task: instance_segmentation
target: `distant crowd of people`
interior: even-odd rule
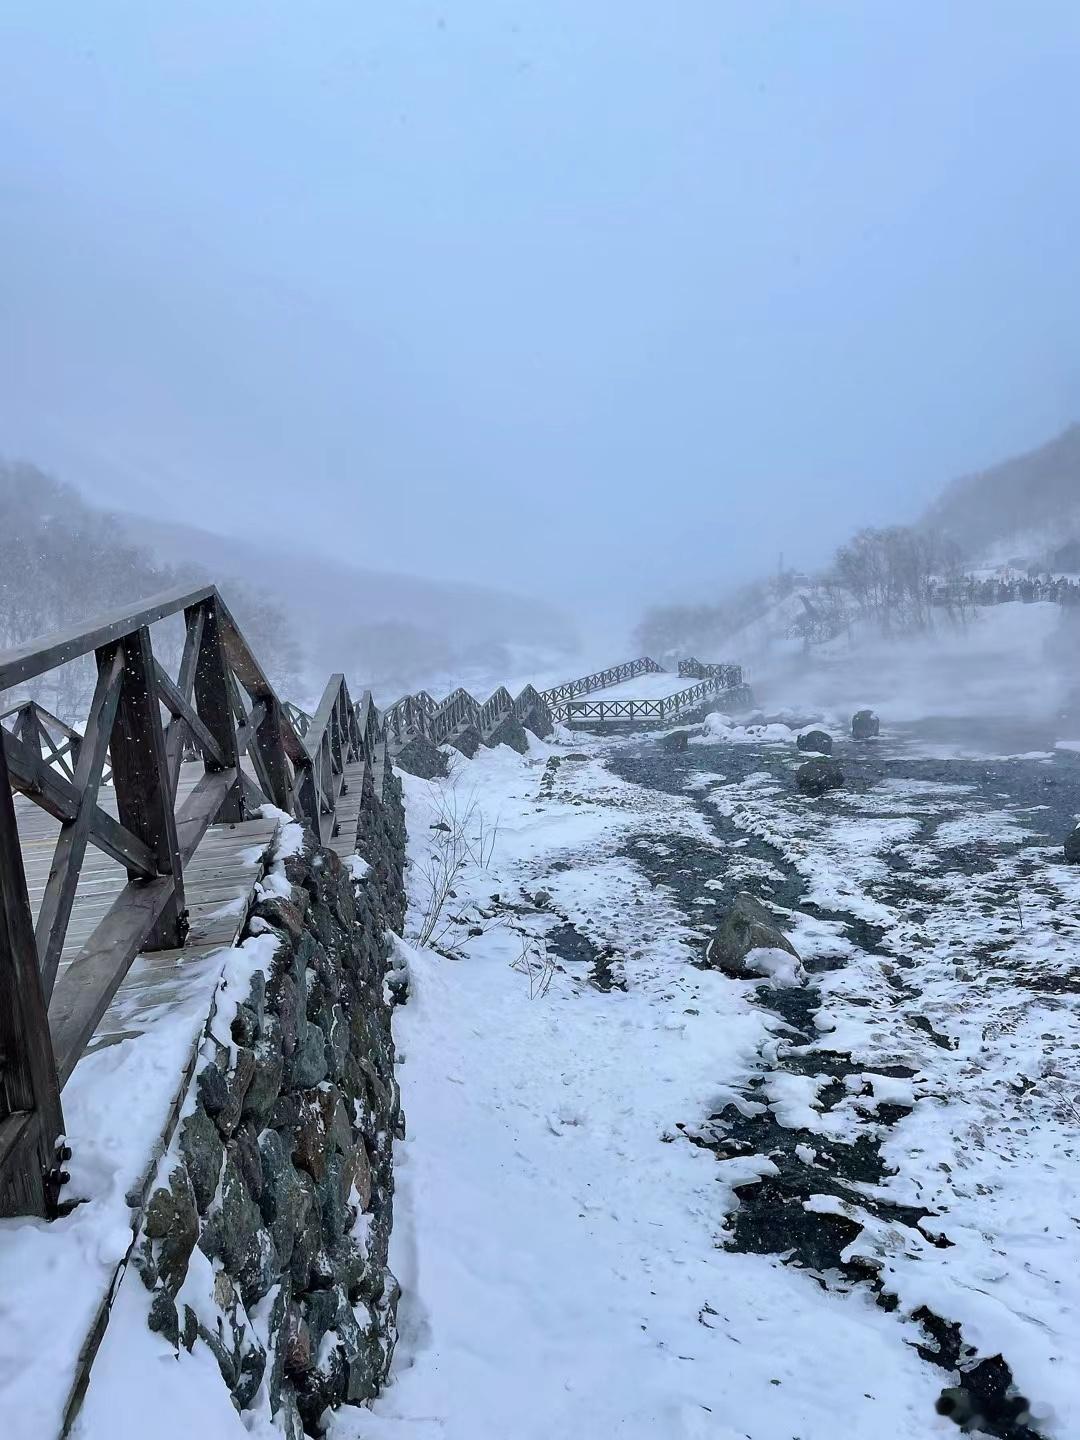
[[[1080,580],[1046,574],[1042,576],[978,578],[970,575],[956,580],[936,582],[931,601],[936,605],[946,606],[961,603],[982,606],[1012,602],[1031,603],[1045,601],[1066,605],[1080,605]]]

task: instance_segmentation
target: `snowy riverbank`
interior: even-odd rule
[[[395,1264],[405,1289],[395,1382],[369,1414],[339,1413],[334,1439],[676,1436],[769,1440],[945,1436],[958,1432],[934,1407],[951,1374],[919,1357],[928,1335],[909,1313],[931,1304],[987,1356],[1001,1349],[1044,1414],[1043,1434],[1065,1437],[1076,1430],[1063,1356],[1076,1350],[1074,1263],[1077,1168],[1052,1063],[1077,1042],[1072,993],[1024,989],[1023,972],[1072,973],[1080,884],[1038,842],[1038,816],[944,778],[933,785],[864,774],[851,794],[820,803],[794,799],[789,776],[797,755],[789,741],[693,747],[662,777],[645,773],[657,742],[575,739],[559,747],[534,743],[524,759],[501,747],[460,768],[446,787],[408,781],[415,936],[428,889],[430,843],[445,844],[446,793],[499,827],[490,861],[456,875],[442,951],[403,947],[413,994],[396,1019],[409,1136],[400,1150]],[[817,1279],[768,1247],[731,1249],[748,1183],[767,1189],[796,1147],[821,1176],[806,1215],[847,1206],[838,1148],[877,1142],[889,1173],[865,1187],[850,1227],[859,1264]],[[773,992],[694,968],[714,900],[735,880],[774,902],[811,965],[823,1055],[770,1003]],[[791,1143],[717,1148],[718,1117],[765,1113]],[[972,882],[950,851],[975,844],[990,866]],[[889,1314],[859,1275],[881,1272],[901,1303]],[[637,754],[643,783],[611,773],[603,759]],[[984,930],[995,960],[972,954],[974,981],[956,968]],[[1000,895],[1022,877],[1022,933]],[[893,882],[903,861],[926,890],[907,898]],[[878,1217],[932,1211],[922,1229]]]

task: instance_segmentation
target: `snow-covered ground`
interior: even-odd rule
[[[720,736],[670,763],[689,767],[666,783],[635,784],[619,757],[661,752],[655,742],[573,739],[482,753],[445,782],[406,780],[411,852],[411,999],[395,1018],[409,1136],[400,1148],[393,1260],[404,1287],[394,1382],[369,1413],[341,1411],[330,1424],[332,1440],[529,1440],[563,1435],[771,1440],[925,1440],[958,1432],[934,1407],[953,1374],[919,1357],[928,1333],[911,1317],[922,1305],[961,1325],[976,1359],[1002,1352],[1040,1413],[1039,1433],[1065,1440],[1080,1431],[1069,1357],[1080,1350],[1078,1266],[1075,1084],[1069,1080],[1079,1033],[1073,991],[1080,882],[1037,838],[1039,811],[975,792],[967,780],[865,777],[851,795],[817,804],[794,798],[792,734]],[[813,989],[779,991],[695,968],[715,892],[736,883],[777,904],[811,970]],[[747,1196],[783,1188],[794,1160],[815,1179],[797,1207],[811,1221],[839,1225],[851,1252],[815,1279],[797,1253],[753,1235]],[[416,946],[448,809],[467,819],[473,854],[455,881],[436,949]],[[722,1116],[767,1119],[769,1145],[724,1147]],[[873,1183],[846,1176],[837,1153],[880,1149],[883,1174]],[[815,1023],[809,1041],[787,1018],[778,995],[804,996]],[[867,1274],[899,1301],[893,1312],[877,1304]],[[985,867],[972,879],[955,856],[967,848]],[[896,866],[910,867],[919,887],[897,888]],[[499,823],[490,859],[478,834]]]
[[[629,698],[636,699],[659,699],[675,694],[695,684],[695,680],[682,677],[672,671],[644,673],[628,681],[593,692],[578,698],[615,699]]]

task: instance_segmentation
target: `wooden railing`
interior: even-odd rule
[[[565,703],[575,697],[619,684],[645,673],[661,673],[664,668],[647,656],[629,662],[625,662],[595,673],[551,688],[540,693],[550,710],[553,718],[559,720],[566,718]]]
[[[283,708],[286,715],[299,735],[306,736],[311,725],[313,717],[310,713],[292,702],[284,701]]]
[[[716,664],[702,662],[695,657],[691,656],[678,662],[678,675],[683,678],[708,679],[715,679],[721,682],[724,688],[736,688],[744,684],[743,668],[733,664],[722,663]]]
[[[550,722],[552,717],[544,697],[529,684],[515,698],[501,685],[483,704],[464,689],[460,687],[438,703],[425,691],[402,697],[386,710],[385,717],[388,735],[395,745],[403,744],[413,735],[422,735],[436,745],[445,744],[466,726],[474,726],[485,739],[507,718],[545,717]]]
[[[28,700],[0,714],[0,724],[10,731],[32,749],[36,748],[46,763],[53,766],[70,781],[74,781],[79,751],[83,738],[81,733],[34,700]],[[106,757],[101,783],[108,784],[111,778],[111,768]]]
[[[634,699],[592,699],[566,701],[565,706],[567,724],[584,721],[604,723],[616,721],[633,722],[656,720],[663,722],[676,719],[682,714],[721,694],[730,694],[732,705],[742,703],[749,696],[743,685],[729,686],[720,677],[711,677],[672,695],[655,699],[638,700]]]
[[[5,714],[11,728],[0,727],[0,1213],[48,1213],[59,1183],[55,1145],[62,1130],[60,1092],[138,952],[183,946],[187,930],[183,871],[211,823],[242,820],[251,808],[268,802],[304,821],[321,842],[332,837],[347,764],[360,761],[386,778],[386,726],[368,694],[354,707],[342,674],[331,677],[313,717],[282,704],[215,586],[161,595],[141,606],[0,654],[0,693],[22,686],[72,660],[93,655],[98,677],[82,734],[29,700]],[[59,968],[87,845],[110,855],[127,873],[127,884],[67,967]],[[33,922],[12,792],[20,792],[61,822],[37,921]],[[170,616],[183,616],[184,642],[175,679],[155,657],[150,626]],[[199,756],[204,768],[193,789],[177,803],[182,762]],[[99,790],[111,781],[116,815],[99,803]]]

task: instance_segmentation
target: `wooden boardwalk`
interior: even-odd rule
[[[275,819],[255,819],[236,824],[215,824],[208,829],[184,873],[190,929],[184,948],[161,950],[139,956],[120,985],[88,1046],[87,1054],[117,1040],[139,1035],[172,1004],[185,1003],[204,991],[208,1006],[222,965],[220,950],[234,943],[242,925],[253,886],[263,872],[263,859],[277,826]],[[61,976],[127,883],[124,869],[95,847],[86,852],[60,963]],[[21,795],[14,801],[32,914],[36,922],[60,830],[59,822]],[[176,804],[181,805],[204,771],[201,762],[182,765]],[[104,787],[98,794],[101,808],[116,816],[115,792]]]
[[[328,843],[342,859],[346,859],[355,852],[357,830],[362,802],[364,761],[346,763],[344,770],[344,792],[339,796],[335,816],[339,831]],[[381,778],[376,782],[376,792],[381,790]]]

